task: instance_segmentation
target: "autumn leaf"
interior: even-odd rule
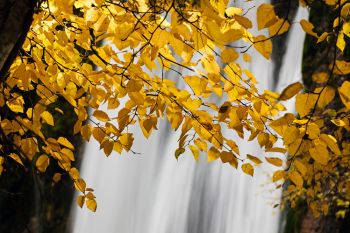
[[[260,30],[264,28],[268,27],[274,24],[277,20],[277,18],[275,14],[274,8],[275,7],[270,4],[262,4],[258,7],[257,11],[257,15],[258,29]]]
[[[263,35],[259,35],[259,36],[253,38],[254,42],[254,48],[262,55],[267,59],[269,59],[272,51],[272,42],[267,38]]]
[[[220,153],[215,147],[211,147],[208,152],[208,162],[214,161],[215,160],[219,158],[220,157]]]
[[[54,126],[54,119],[50,112],[46,111],[44,111],[41,115],[42,119],[44,119],[44,121],[48,124],[52,126]]]
[[[66,138],[62,137],[59,137],[57,141],[58,143],[72,150],[74,150],[74,147],[71,142],[69,142]]]
[[[247,163],[244,164],[243,163],[241,167],[243,172],[253,177],[254,173],[254,168],[251,164]]]
[[[295,171],[292,171],[288,173],[288,176],[293,183],[298,187],[300,188],[303,187],[303,179],[301,175],[300,176],[299,172]]]
[[[314,37],[318,37],[317,34],[318,33],[313,32],[314,26],[312,23],[304,19],[303,18],[300,22],[300,24],[303,30],[308,34]]]
[[[248,154],[247,153],[247,158],[251,161],[258,165],[259,164],[263,163],[262,162],[260,159],[252,155]]]
[[[47,155],[43,154],[44,155],[40,155],[36,161],[36,165],[37,169],[41,172],[45,172],[47,168],[49,165],[50,161]]]
[[[82,207],[83,206],[85,201],[85,197],[82,195],[78,195],[76,199],[76,202],[81,209]]]
[[[311,110],[315,108],[316,100],[317,102],[318,95],[309,93],[304,93],[306,94],[300,94],[296,96],[296,109],[300,116],[303,117],[304,117],[309,114]]]
[[[338,89],[339,94],[342,101],[345,106],[349,109],[350,109],[350,92],[349,94],[350,87],[350,83],[349,81],[345,81]]]
[[[86,204],[87,208],[91,210],[93,212],[95,212],[97,208],[97,203],[95,199],[88,199],[87,201],[86,199]]]
[[[298,82],[291,84],[286,87],[282,92],[279,97],[279,100],[287,100],[291,98],[301,91],[303,89],[303,85],[299,82]]]
[[[176,149],[175,153],[175,157],[178,161],[179,156],[185,152],[185,149],[183,148],[178,148],[179,149]]]
[[[108,114],[100,110],[95,110],[93,114],[94,117],[97,117],[95,118],[103,122],[106,122],[110,120]]]
[[[285,171],[283,170],[278,170],[274,172],[272,177],[272,181],[275,182],[276,182],[284,178],[285,174]]]
[[[274,157],[265,157],[266,161],[271,164],[278,167],[282,166],[283,162],[280,158]]]

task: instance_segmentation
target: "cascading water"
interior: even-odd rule
[[[247,176],[220,161],[209,163],[205,162],[205,156],[201,156],[199,161],[195,162],[192,156],[184,154],[177,161],[173,155],[177,145],[178,134],[170,131],[170,127],[163,122],[157,131],[147,140],[143,139],[141,132],[135,132],[135,150],[142,155],[124,155],[120,156],[112,155],[107,158],[99,149],[99,145],[95,142],[91,142],[86,145],[82,163],[81,174],[95,190],[99,203],[97,213],[92,213],[85,209],[81,210],[74,203],[72,233],[222,233],[272,233],[278,231],[279,219],[279,209],[273,209],[273,203],[277,203],[281,195],[279,191],[272,192],[274,188],[270,181],[271,168],[265,165],[257,169],[253,178]],[[280,73],[280,80],[277,86],[279,90],[291,83],[301,79],[300,69],[304,34],[299,26],[294,24],[289,34],[287,49]],[[251,50],[252,61],[248,67],[259,81],[261,90],[272,86],[272,77],[273,64]],[[240,140],[238,144],[243,154],[248,153],[260,156],[263,152],[256,143],[248,143]],[[307,9],[299,9],[294,21],[298,21],[302,18],[307,18]],[[291,112],[293,107],[288,107]]]

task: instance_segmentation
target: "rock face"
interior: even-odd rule
[[[28,31],[31,24],[36,4],[38,4],[38,1],[32,0],[0,0],[0,76],[2,80],[5,76],[9,68],[19,51],[23,43]]]

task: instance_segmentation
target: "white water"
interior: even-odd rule
[[[72,233],[232,233],[273,233],[278,231],[279,219],[279,209],[272,209],[272,204],[278,203],[280,192],[271,192],[275,188],[270,182],[271,168],[266,166],[256,169],[254,178],[249,177],[218,161],[207,163],[203,154],[199,162],[195,162],[191,155],[187,154],[181,156],[178,163],[173,155],[177,144],[176,140],[178,135],[169,131],[169,126],[163,123],[159,125],[159,130],[147,141],[142,139],[139,131],[135,133],[135,149],[143,155],[126,155],[119,156],[114,154],[106,158],[96,142],[91,142],[86,145],[81,172],[82,176],[95,191],[98,201],[98,209],[96,213],[92,213],[85,209],[81,210],[74,203]],[[281,89],[291,83],[301,79],[300,68],[304,34],[297,23],[290,33],[288,47],[280,74],[280,80],[277,86]],[[250,50],[253,60],[249,68],[259,81],[261,88],[267,88],[272,86],[272,75],[273,64]],[[256,144],[239,142],[242,154],[249,153],[261,156],[262,152]],[[302,18],[307,18],[307,11],[303,9],[298,11],[295,22]],[[289,104],[289,111],[293,111],[293,104]]]

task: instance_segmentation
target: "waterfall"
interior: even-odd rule
[[[279,219],[279,209],[274,209],[273,204],[278,203],[281,194],[280,191],[272,191],[276,188],[271,182],[271,166],[263,165],[257,168],[253,178],[246,175],[219,161],[208,163],[203,154],[197,163],[190,154],[182,154],[178,161],[173,156],[177,143],[178,133],[171,132],[169,125],[163,122],[159,126],[159,130],[153,134],[148,140],[143,139],[140,131],[135,131],[135,150],[142,155],[127,154],[119,155],[113,154],[107,158],[100,150],[97,142],[90,142],[86,144],[81,171],[81,175],[95,190],[98,202],[98,209],[96,213],[92,213],[85,208],[82,210],[74,204],[72,229],[73,233],[226,233],[273,233],[278,231]],[[301,79],[301,63],[304,34],[298,24],[293,24],[289,36],[287,48],[280,74],[280,80],[276,86],[280,89],[291,83]],[[272,87],[273,64],[251,49],[249,52],[253,59],[248,67],[259,81],[261,89]],[[263,152],[256,143],[248,143],[241,140],[238,144],[243,154],[248,153],[260,156]],[[306,18],[308,13],[306,9],[299,9],[295,21]],[[292,104],[288,104],[291,112],[294,108]],[[233,136],[233,140],[238,138]]]

